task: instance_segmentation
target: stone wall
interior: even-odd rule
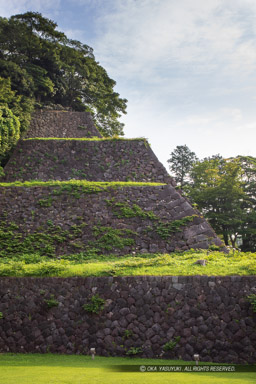
[[[11,229],[17,234],[21,233],[25,237],[34,233],[43,234],[62,235],[61,241],[53,236],[51,246],[54,246],[57,254],[84,252],[89,246],[99,247],[101,253],[107,253],[126,254],[130,252],[144,252],[161,253],[192,248],[208,248],[210,244],[222,244],[212,229],[199,212],[193,209],[187,200],[178,193],[172,185],[110,188],[100,191],[65,184],[61,187],[0,187],[0,217],[6,232],[15,222],[17,229]],[[113,246],[107,242],[108,248],[104,248],[104,242],[110,240],[103,237],[115,237],[115,233],[111,230],[122,231],[117,236],[123,240],[113,239]],[[47,241],[43,239],[41,244],[36,244],[36,251],[38,247],[42,253]],[[177,221],[188,217],[192,220],[180,225]],[[178,224],[173,231],[168,232],[172,223]],[[120,243],[125,239],[125,244]],[[35,244],[35,238],[31,243]]]
[[[85,179],[91,181],[144,181],[163,182],[175,184],[164,167],[158,160],[145,140],[138,140],[109,140],[91,141],[69,140],[34,140],[20,141],[15,150],[10,160],[4,169],[6,177],[2,179],[6,181],[25,180],[33,180],[38,179],[43,181],[54,180]]]
[[[29,131],[27,133],[26,137],[78,137],[76,138],[85,137],[92,137],[94,136],[101,137],[92,120],[90,113],[86,112],[76,112],[66,111],[58,110],[60,111],[37,110],[33,115],[31,122]]]
[[[256,290],[256,277],[208,277],[204,276],[184,277],[144,277],[68,278],[0,278],[0,311],[3,317],[0,321],[0,352],[42,352],[88,354],[90,348],[95,347],[98,355],[124,356],[132,348],[141,348],[142,352],[139,356],[148,357],[163,357],[175,359],[193,360],[193,354],[198,353],[201,361],[208,361],[234,363],[255,363],[256,355],[256,316],[246,298]],[[104,307],[98,314],[86,311],[83,306],[90,303],[92,297],[97,294],[104,300]],[[170,351],[163,354],[163,347],[167,342],[175,340],[178,344]],[[46,302],[55,299],[55,307],[50,308]]]

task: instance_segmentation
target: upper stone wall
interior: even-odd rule
[[[90,113],[86,112],[57,111],[39,110],[34,113],[30,124],[30,128],[27,133],[26,137],[58,137],[62,138],[69,137],[75,137],[79,138],[84,137],[92,137],[94,136],[101,137],[100,133],[99,133],[94,124]]]
[[[85,179],[89,181],[125,181],[162,182],[175,184],[164,167],[158,160],[145,140],[97,140],[93,141],[81,140],[32,140],[20,141],[5,169],[6,176],[4,180],[9,181],[21,180],[22,181],[39,179],[43,181],[54,180]]]

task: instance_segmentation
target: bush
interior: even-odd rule
[[[90,299],[90,303],[83,305],[83,309],[88,312],[99,314],[100,311],[104,308],[105,300],[98,296],[100,295],[97,294],[91,297],[93,298]]]

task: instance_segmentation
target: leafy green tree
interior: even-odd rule
[[[242,235],[243,243],[242,247],[243,251],[251,251],[256,250],[256,193],[256,158],[251,156],[237,156],[236,160],[238,160],[241,167],[242,175],[242,179],[243,189],[246,195],[246,198],[243,203],[243,209],[245,213],[244,218],[243,226],[241,229],[240,234]]]
[[[169,160],[167,160],[170,164],[169,169],[171,170],[172,174],[174,177],[178,185],[182,188],[187,184],[188,184],[190,177],[189,179],[190,172],[196,160],[198,160],[195,153],[190,150],[186,145],[183,146],[177,146],[174,150],[170,155],[171,156]]]
[[[110,78],[104,68],[97,63],[94,57],[92,48],[78,41],[68,39],[64,33],[56,30],[57,24],[53,21],[43,17],[40,13],[29,12],[13,16],[8,19],[0,17],[0,72],[2,77],[11,78],[11,87],[17,94],[35,101],[37,107],[42,107],[52,104],[60,104],[65,107],[70,107],[74,110],[91,112],[98,128],[106,136],[123,135],[123,124],[118,121],[122,113],[126,113],[126,99],[121,99],[118,93],[114,92],[115,81]]]
[[[245,176],[245,166],[243,170],[241,158],[228,159],[224,159],[219,156],[215,156],[195,163],[191,172],[191,177],[192,181],[189,187],[189,196],[198,206],[198,207],[209,221],[218,234],[223,236],[224,241],[227,246],[230,241],[233,246],[234,244],[237,234],[241,234],[244,240],[248,245],[244,244],[243,249],[251,250],[255,249],[255,245],[252,240],[255,235],[255,225],[252,223],[255,218],[255,189],[251,194],[252,183],[251,185],[252,169],[247,170],[247,176]],[[234,233],[235,240],[231,240]],[[254,178],[255,176],[255,168],[254,170]]]

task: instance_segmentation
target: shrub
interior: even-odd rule
[[[105,300],[102,298],[97,294],[93,296],[92,296],[89,303],[88,304],[84,304],[83,307],[84,310],[91,313],[99,314],[99,312],[103,309],[105,304]]]
[[[251,305],[252,309],[253,312],[256,313],[256,294],[252,294],[247,297],[247,298]]]
[[[46,304],[48,308],[56,307],[60,304],[59,303],[54,297],[54,295],[51,295],[50,299],[45,299],[44,301]]]
[[[141,347],[131,347],[127,352],[126,350],[126,355],[131,356],[132,356],[142,353],[143,351]]]
[[[166,352],[168,351],[172,351],[177,344],[180,340],[180,336],[176,336],[174,340],[171,340],[168,342],[163,346],[163,350]]]

